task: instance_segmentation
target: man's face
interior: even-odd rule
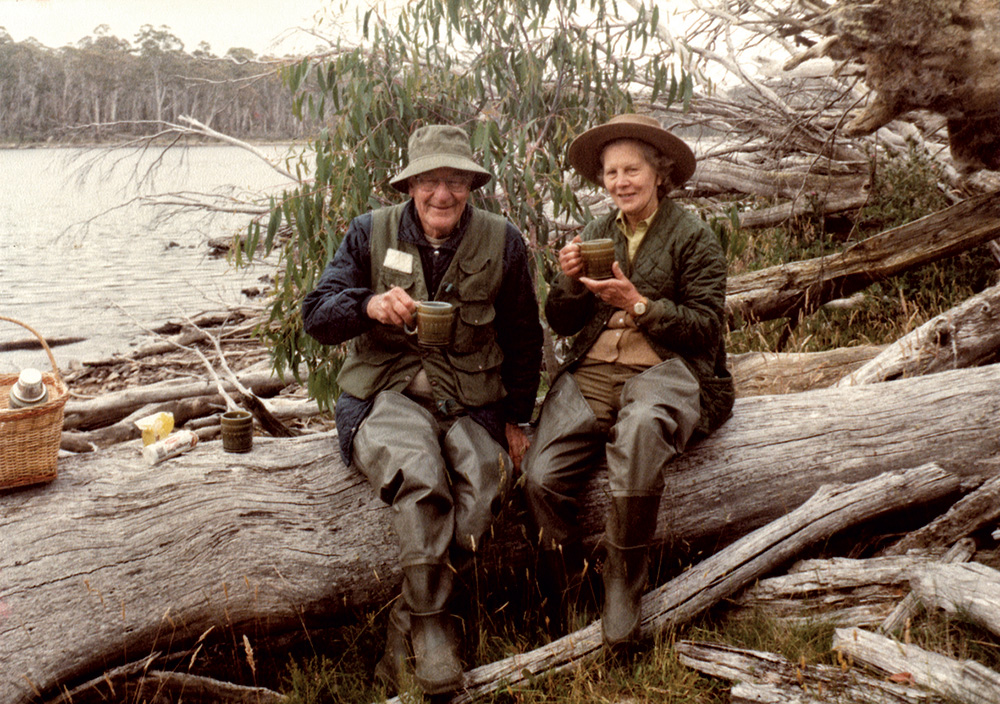
[[[448,237],[457,225],[465,207],[470,191],[472,176],[467,172],[451,168],[445,167],[419,174],[409,179],[409,194],[413,198],[418,216],[425,234],[438,239]]]

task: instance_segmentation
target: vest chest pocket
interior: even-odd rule
[[[493,326],[495,311],[493,305],[487,301],[479,302],[462,302],[458,308],[453,349],[455,353],[461,355],[473,353],[492,344],[495,339],[495,332]]]
[[[491,301],[495,295],[495,289],[497,285],[495,274],[492,269],[490,259],[468,261],[464,260],[458,262],[459,275],[458,288],[459,298],[463,301]]]

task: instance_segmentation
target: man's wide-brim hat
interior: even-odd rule
[[[694,173],[696,160],[692,151],[683,141],[662,127],[658,120],[650,116],[635,114],[622,114],[614,117],[604,124],[591,128],[577,137],[571,144],[568,151],[568,161],[585,178],[598,185],[603,185],[601,174],[601,158],[604,147],[610,142],[621,139],[632,139],[647,143],[674,162],[673,187],[681,187]]]
[[[409,164],[389,182],[395,189],[404,193],[409,193],[408,179],[419,174],[446,167],[471,173],[473,178],[471,189],[474,190],[484,186],[493,176],[474,160],[468,135],[461,127],[447,125],[429,125],[418,128],[409,138],[408,147]]]

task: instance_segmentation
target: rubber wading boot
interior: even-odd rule
[[[390,612],[387,627],[387,636],[384,654],[375,667],[375,676],[386,688],[399,692],[406,678],[412,676],[410,638],[411,624],[409,611],[403,598],[399,597],[395,602]]]
[[[452,590],[453,574],[449,566],[442,564],[426,564],[405,567],[403,592],[410,610],[411,628],[411,640],[414,656],[414,677],[417,684],[425,694],[432,695],[448,693],[458,689],[462,682],[462,666],[458,655],[459,645],[451,614],[447,609]]]
[[[646,586],[648,571],[648,547],[655,532],[657,513],[660,497],[647,497],[612,497],[612,508],[606,524],[606,538],[607,558],[603,573],[604,601],[601,618],[603,640],[608,647],[614,649],[638,639],[641,621],[641,598]]]

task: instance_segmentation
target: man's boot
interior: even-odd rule
[[[612,497],[612,504],[606,527],[605,539],[607,551],[607,559],[603,570],[604,600],[601,622],[604,644],[614,649],[638,638],[641,622],[641,598],[646,585],[648,573],[648,547],[654,535],[660,497],[630,497]]]
[[[453,573],[447,564],[419,564],[404,568],[403,595],[410,609],[411,629],[411,640],[414,656],[414,677],[417,684],[425,694],[433,695],[451,692],[459,688],[462,682],[462,666],[458,655],[459,643],[448,607],[452,589]]]
[[[412,676],[410,661],[412,654],[410,646],[410,633],[411,629],[410,614],[404,599],[400,597],[395,602],[389,614],[385,651],[380,661],[375,666],[375,677],[389,689],[399,692],[407,673]]]

